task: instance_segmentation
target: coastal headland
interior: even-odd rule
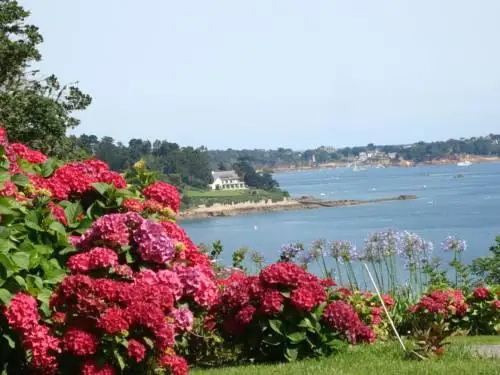
[[[500,162],[500,157],[496,156],[469,155],[464,158],[441,158],[420,163],[409,160],[400,160],[396,162],[390,162],[386,161],[381,163],[376,162],[371,164],[371,162],[359,163],[344,161],[335,162],[319,163],[308,165],[299,165],[281,166],[273,167],[272,170],[275,173],[279,173],[303,171],[325,169],[348,168],[354,163],[360,167],[379,167],[381,166],[385,168],[394,167],[400,167],[407,168],[423,166],[454,165],[460,162],[467,161],[476,164]]]
[[[391,201],[400,201],[417,199],[417,195],[399,195],[399,196],[366,200],[323,200],[310,197],[302,197],[298,199],[286,199],[274,202],[270,200],[264,200],[260,202],[250,202],[230,204],[215,204],[208,207],[202,206],[182,211],[179,216],[179,220],[187,220],[235,216],[255,214],[265,212],[285,211],[306,209],[344,207],[386,202]]]

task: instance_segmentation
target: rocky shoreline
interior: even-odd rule
[[[261,202],[241,204],[225,205],[216,205],[209,207],[200,207],[184,211],[179,214],[179,220],[188,220],[203,219],[221,217],[228,217],[255,214],[265,212],[271,212],[297,210],[331,207],[330,208],[336,207],[355,206],[364,204],[379,203],[391,201],[413,200],[418,198],[416,195],[401,195],[393,197],[365,200],[322,200],[311,197],[304,197],[290,201],[290,199],[276,202]]]

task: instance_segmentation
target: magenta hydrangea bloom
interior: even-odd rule
[[[81,236],[80,240],[76,244],[77,248],[84,249],[101,245],[105,245],[111,247],[117,247],[129,245],[130,232],[127,223],[127,216],[122,214],[109,214],[103,216],[93,223],[92,227],[86,233]]]
[[[172,260],[174,258],[176,251],[176,242],[169,237],[162,225],[148,220],[144,220],[134,233],[134,239],[138,246],[138,250],[142,259],[146,261],[151,261],[156,263],[165,264]]]
[[[185,307],[181,307],[172,311],[172,316],[175,320],[176,327],[178,331],[191,331],[193,327],[193,314],[189,308]]]

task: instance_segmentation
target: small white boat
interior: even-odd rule
[[[472,165],[473,164],[469,161],[465,161],[457,163],[457,166],[460,167],[467,167]]]
[[[368,169],[365,167],[359,167],[356,165],[351,169],[355,172],[364,171]]]

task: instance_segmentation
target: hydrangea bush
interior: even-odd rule
[[[497,288],[488,288],[481,285],[465,296],[461,290],[451,289],[432,290],[422,296],[419,302],[409,307],[405,321],[410,325],[413,336],[417,338],[422,352],[426,354],[432,353],[440,355],[444,353],[445,338],[457,333],[465,333],[494,335],[500,333],[500,292]]]
[[[194,318],[207,310],[216,302],[218,290],[210,259],[195,246],[186,234],[173,220],[180,207],[180,195],[174,186],[153,180],[141,164],[136,165],[135,177],[142,183],[128,184],[122,175],[112,171],[102,161],[92,160],[63,164],[23,145],[9,144],[5,132],[0,127],[0,213],[2,221],[0,239],[0,298],[3,312],[0,316],[1,341],[0,360],[1,371],[17,374],[22,372],[84,374],[144,373],[156,369],[165,373],[184,374],[189,370],[186,361],[175,353],[176,338],[192,329]]]
[[[334,283],[331,279],[321,279],[305,271],[302,267],[290,262],[279,262],[266,267],[256,276],[246,276],[236,271],[225,283],[218,304],[211,310],[206,323],[223,331],[226,338],[235,344],[244,346],[243,353],[251,359],[261,361],[293,359],[331,354],[343,346],[341,342],[358,343],[375,341],[376,335],[372,328],[364,322],[362,317],[351,304],[343,300],[335,300]]]

